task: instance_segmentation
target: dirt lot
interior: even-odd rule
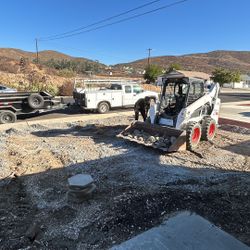
[[[170,213],[182,210],[191,210],[201,215],[250,246],[250,130],[227,126],[223,126],[219,131],[213,143],[203,142],[195,152],[179,152],[168,155],[114,137],[131,121],[125,117],[118,118],[85,123],[74,123],[43,126],[39,125],[34,125],[22,130],[11,129],[0,133],[0,148],[1,152],[0,165],[0,249],[106,249],[132,237],[145,230],[161,223]],[[81,204],[68,203],[66,196],[67,188],[67,178],[78,173],[86,173],[91,174],[97,187],[92,199]]]

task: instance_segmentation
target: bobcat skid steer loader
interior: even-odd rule
[[[206,85],[206,81],[204,79],[187,77],[183,74],[177,71],[172,71],[162,77],[162,88],[158,104],[151,105],[149,112],[149,118],[147,122],[134,122],[117,136],[150,147],[157,148],[166,152],[172,152],[180,150],[192,150],[197,147],[201,139],[204,140],[213,141],[218,123],[218,118],[220,106],[220,99],[218,98],[219,90],[219,84],[215,83],[211,84],[210,87]]]

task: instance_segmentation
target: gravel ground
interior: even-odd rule
[[[167,155],[133,143],[116,138],[117,134],[132,121],[126,117],[117,117],[112,119],[79,123],[60,124],[51,126],[34,125],[22,130],[12,129],[0,133],[0,148],[1,152],[0,165],[0,249],[105,249],[122,242],[152,227],[160,224],[170,213],[182,210],[191,210],[201,215],[245,243],[250,245],[250,174],[250,130],[225,125],[220,128],[216,137],[214,143],[202,142],[195,152],[178,152]],[[68,203],[66,196],[68,178],[79,173],[91,174],[97,187],[91,199],[81,204]]]

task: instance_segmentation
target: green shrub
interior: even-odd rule
[[[162,72],[162,68],[160,66],[156,65],[152,65],[154,64],[150,65],[145,69],[144,79],[145,79],[147,83],[153,83]]]

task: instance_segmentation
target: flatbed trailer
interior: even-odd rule
[[[44,91],[40,92],[26,92],[4,93],[0,93],[0,124],[12,123],[16,122],[17,118],[17,115],[24,114],[29,114],[34,113],[40,110],[46,110],[51,109],[56,106],[60,104],[60,101],[54,100],[53,99],[54,97],[48,93]]]

